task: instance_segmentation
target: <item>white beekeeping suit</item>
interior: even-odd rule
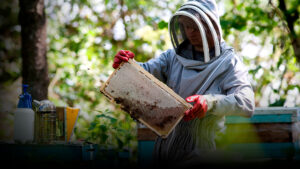
[[[255,107],[254,102],[254,94],[248,78],[248,72],[242,61],[234,52],[233,48],[227,45],[222,38],[222,33],[216,4],[214,0],[198,0],[185,2],[171,18],[169,22],[169,32],[174,49],[170,49],[161,54],[158,58],[152,59],[145,63],[138,63],[145,69],[167,85],[183,98],[193,95],[202,95],[207,100],[208,110],[205,116],[200,119],[196,118],[190,121],[181,121],[166,139],[161,138],[157,138],[153,154],[155,162],[171,164],[175,165],[180,164],[184,165],[196,163],[204,159],[207,152],[212,152],[216,149],[215,140],[215,133],[224,127],[225,115],[238,115],[250,117],[253,113]],[[181,24],[183,19],[188,19],[193,21],[200,33],[203,46],[203,52],[199,52],[195,51],[193,46],[186,37],[186,33]]]

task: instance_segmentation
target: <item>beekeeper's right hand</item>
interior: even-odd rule
[[[119,67],[119,65],[123,62],[127,62],[131,57],[131,59],[134,58],[135,54],[128,50],[121,50],[115,55],[114,60],[112,67],[115,69]]]

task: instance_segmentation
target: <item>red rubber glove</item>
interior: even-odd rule
[[[195,102],[193,107],[185,112],[184,121],[189,121],[197,117],[200,119],[201,118],[205,116],[208,108],[207,106],[207,102],[205,98],[201,95],[194,95],[186,98],[186,101],[190,103],[193,102]]]
[[[130,51],[126,50],[121,50],[115,55],[114,60],[112,67],[115,69],[119,67],[119,65],[123,62],[127,62],[130,58],[134,58],[135,54]]]

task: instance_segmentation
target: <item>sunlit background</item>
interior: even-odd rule
[[[126,113],[120,110],[119,106],[110,103],[99,91],[101,85],[113,71],[112,64],[113,58],[118,50],[127,49],[135,53],[137,61],[146,61],[157,56],[164,51],[172,47],[168,36],[168,19],[184,1],[180,0],[167,1],[155,0],[137,0],[133,1],[125,0],[45,0],[47,17],[47,33],[49,74],[51,80],[48,91],[49,99],[54,102],[56,106],[67,106],[80,108],[80,116],[77,123],[73,140],[86,140],[107,146],[122,148],[129,148],[134,154],[137,150],[136,123]],[[227,43],[235,48],[237,54],[242,57],[249,70],[249,76],[254,90],[257,107],[274,106],[296,107],[300,105],[300,69],[295,57],[286,23],[276,11],[277,1],[258,1],[228,0],[222,1],[218,1],[221,24],[223,31],[223,37]],[[1,139],[11,139],[13,135],[13,111],[16,106],[21,89],[21,75],[20,34],[21,28],[18,24],[18,0],[0,2],[0,20],[1,32],[0,36],[1,84],[0,92],[1,116],[1,130],[0,135]],[[294,27],[298,37],[300,36],[300,23],[299,18]],[[293,7],[297,0],[286,1],[288,9]]]

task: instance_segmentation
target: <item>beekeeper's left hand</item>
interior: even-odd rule
[[[201,95],[194,95],[186,98],[186,101],[190,103],[194,102],[194,106],[190,109],[185,112],[184,121],[189,121],[197,117],[199,118],[199,119],[204,117],[206,114],[208,108],[207,104],[207,100]]]

